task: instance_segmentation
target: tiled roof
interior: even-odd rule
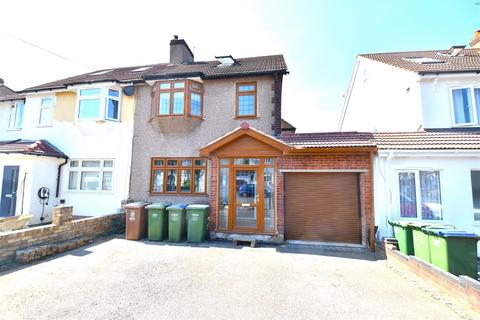
[[[282,55],[272,55],[270,56],[265,56],[236,59],[236,63],[230,66],[219,66],[219,61],[196,62],[185,64],[168,64],[164,63],[151,65],[115,68],[99,70],[40,85],[25,89],[24,92],[53,89],[60,89],[65,88],[69,85],[84,83],[107,81],[127,82],[136,82],[151,79],[157,79],[171,77],[199,76],[207,79],[237,76],[243,76],[276,73],[274,72],[287,73],[287,66]],[[137,69],[145,69],[140,71],[133,71]]]
[[[441,150],[464,149],[473,149],[480,150],[480,130],[464,130],[442,130],[444,131],[424,132],[386,133],[374,133],[374,140],[379,150],[380,149],[411,150]]]
[[[460,130],[445,129],[436,131],[406,132],[372,133],[360,132],[338,132],[310,133],[292,134],[278,137],[283,141],[296,148],[331,148],[354,147],[376,147],[380,150],[480,150],[480,130]]]
[[[421,73],[440,73],[457,72],[480,71],[480,49],[476,48],[469,48],[467,49],[463,49],[457,56],[448,55],[449,50],[412,51],[406,52],[375,53],[371,54],[362,54],[359,56],[366,58],[410,71]],[[416,58],[428,58],[421,64],[408,59],[414,59]],[[430,59],[438,60],[438,62],[431,60]]]
[[[353,147],[375,147],[372,134],[371,133],[357,132],[324,132],[320,133],[303,133],[284,135],[278,137],[283,141],[296,148],[330,148]]]
[[[65,154],[53,145],[46,140],[25,140],[17,139],[19,140],[0,141],[0,153],[19,153],[23,154],[41,156],[63,158],[69,158]]]
[[[23,96],[22,96],[18,94],[14,91],[8,87],[2,84],[0,84],[0,101],[8,101],[12,100],[23,99]]]

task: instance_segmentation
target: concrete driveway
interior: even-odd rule
[[[225,244],[198,247],[180,246],[112,239],[25,267],[10,270],[0,274],[0,318],[5,319],[206,319],[452,319],[463,318],[476,318],[452,302],[435,300],[431,294],[420,288],[411,280],[388,268],[385,261],[377,261],[361,254],[352,254],[289,253],[289,249],[236,247]]]

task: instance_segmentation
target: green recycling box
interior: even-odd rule
[[[468,276],[476,280],[478,279],[477,262],[477,242],[480,238],[477,234],[456,230],[438,230],[430,230],[429,235],[431,259],[432,264],[440,268],[457,276],[462,275]]]
[[[147,206],[146,208],[148,211],[148,240],[155,241],[160,241],[168,237],[168,215],[166,209],[170,204],[168,203],[154,203]]]
[[[400,252],[401,252],[407,255],[414,255],[414,250],[412,234],[412,230],[410,226],[413,222],[403,221],[389,221],[389,224],[393,226],[394,231],[394,235],[398,243],[399,248]]]
[[[186,227],[186,212],[185,208],[188,206],[185,204],[173,204],[167,207],[168,215],[168,238],[170,242],[178,242],[182,241],[185,237]]]
[[[455,227],[449,225],[417,223],[411,225],[412,231],[413,240],[414,248],[414,252],[415,256],[429,263],[431,262],[430,249],[429,237],[430,231],[452,229]]]
[[[187,207],[187,242],[197,243],[205,241],[208,224],[208,213],[209,207],[208,205],[194,204]]]

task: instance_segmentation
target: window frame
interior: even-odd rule
[[[443,203],[442,194],[442,190],[444,190],[442,183],[442,170],[438,169],[399,169],[395,171],[395,177],[397,192],[396,200],[397,211],[397,215],[400,220],[415,221],[441,222],[445,222],[445,207]],[[439,182],[439,189],[440,203],[441,207],[440,209],[441,219],[437,220],[427,219],[423,219],[422,214],[421,182],[420,181],[420,172],[438,172]],[[416,217],[402,217],[401,214],[400,190],[399,175],[401,173],[414,173],[415,181],[416,212]]]
[[[94,159],[72,158],[74,159],[69,159],[68,164],[66,178],[66,192],[96,193],[114,193],[114,183],[115,159]],[[82,172],[99,172],[99,185],[97,190],[81,190],[81,176]],[[111,190],[103,190],[103,176],[104,172],[111,172]],[[70,172],[77,172],[77,180],[75,189],[70,189]],[[82,167],[82,163],[85,161],[100,161],[100,167]],[[105,161],[112,161],[112,167],[105,167]],[[78,161],[78,167],[71,167],[71,163],[74,161]]]
[[[100,122],[104,121],[115,122],[121,122],[122,100],[122,89],[118,87],[112,86],[98,86],[93,85],[89,86],[81,86],[76,88],[77,90],[76,104],[75,119],[77,121],[84,122],[93,121]],[[95,99],[100,99],[99,113],[97,117],[87,118],[79,118],[80,106],[80,100],[93,100]],[[118,101],[118,119],[111,118],[107,116],[108,102],[109,98]],[[100,94],[82,97],[80,94],[81,90],[85,90],[86,89],[100,89]],[[119,92],[119,97],[110,96],[109,94],[109,90],[114,90]]]
[[[155,117],[165,118],[166,117],[189,117],[203,119],[203,89],[204,83],[190,79],[171,79],[158,81],[154,85],[154,109]],[[169,93],[169,110],[168,114],[160,114],[160,107],[159,105],[161,93]],[[196,92],[200,97],[200,115],[195,115],[191,113],[191,94]],[[179,92],[183,92],[183,99],[184,103],[183,108],[183,113],[174,113],[174,95]],[[183,88],[175,88],[175,83],[183,83]],[[161,84],[169,84],[169,88],[161,88]],[[193,88],[192,84],[199,84],[199,89]]]
[[[208,173],[208,163],[206,158],[198,157],[152,157],[150,160],[150,186],[149,190],[151,195],[207,195]],[[177,170],[176,191],[166,191],[167,181],[167,170]],[[195,192],[195,170],[205,170],[205,177],[203,187],[204,192]],[[181,192],[181,174],[182,170],[190,170],[190,188],[189,192]],[[154,191],[154,174],[155,170],[163,170],[163,191]],[[187,160],[191,161],[190,166],[182,166],[182,160]],[[194,160],[203,160],[205,165],[196,165]],[[175,160],[177,161],[176,165],[168,165],[168,160]],[[153,161],[162,160],[164,165],[155,165]]]
[[[475,96],[475,89],[480,89],[480,85],[466,85],[462,86],[455,86],[449,87],[450,109],[451,113],[452,127],[480,126],[480,118],[479,120],[480,115],[477,114],[477,106]],[[466,123],[456,123],[455,116],[455,107],[453,97],[453,91],[460,89],[467,89],[469,90],[472,102],[472,122]]]
[[[9,113],[9,118],[7,128],[7,130],[11,130],[11,131],[23,129],[25,117],[25,101],[16,101],[10,106]],[[17,127],[18,107],[21,103],[23,105],[23,109],[21,122]],[[11,126],[12,120],[12,112],[14,115],[13,126]]]
[[[235,118],[245,119],[248,118],[257,118],[258,116],[257,103],[257,90],[258,92],[257,82],[253,81],[249,81],[251,82],[242,82],[236,83],[235,109]],[[248,96],[253,94],[254,96],[254,114],[250,115],[240,115],[239,112],[239,97],[242,96]],[[242,86],[249,86],[247,85],[252,85],[254,86],[254,90],[246,91],[241,91],[238,89]]]
[[[273,231],[265,231],[265,209],[264,204],[261,205],[257,214],[262,216],[259,227],[254,232],[260,234],[272,235],[278,231],[277,224],[277,200],[278,192],[277,169],[277,164],[278,158],[270,156],[257,156],[223,157],[224,156],[218,158],[217,178],[217,210],[216,225],[217,231],[229,233],[244,232],[246,231],[234,227],[234,215],[235,205],[231,202],[234,198],[235,194],[235,169],[256,169],[258,173],[257,182],[258,188],[263,189],[260,194],[263,194],[263,201],[265,201],[265,196],[264,192],[265,188],[264,182],[265,176],[265,168],[269,168],[273,169]],[[222,227],[220,210],[222,206],[221,183],[221,169],[228,169],[227,192],[228,205],[227,214],[227,228]],[[257,164],[235,164],[235,159],[245,159],[243,158],[254,159],[258,159],[261,161]],[[272,162],[267,162],[266,159],[272,159]]]
[[[480,175],[480,168],[474,168],[469,170],[470,182],[470,190],[472,197],[472,203],[471,201],[472,207],[472,216],[473,224],[475,225],[479,225],[480,223],[480,219],[478,220],[475,219],[475,212],[474,193],[473,184],[472,173],[474,172],[478,172]]]
[[[53,124],[54,116],[54,112],[56,104],[56,97],[54,96],[46,96],[40,98],[40,103],[38,117],[37,127],[51,127]],[[49,123],[47,124],[42,124],[41,121],[42,115],[42,111],[46,109],[48,109],[52,111],[52,116]],[[50,97],[53,101],[53,103],[51,106],[45,105],[43,105],[43,100],[45,99],[49,99]]]

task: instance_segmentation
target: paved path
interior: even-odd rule
[[[161,244],[112,239],[25,267],[0,273],[0,319],[20,319],[446,319],[469,318],[453,304],[446,304],[426,290],[414,285],[413,281],[387,267],[386,261],[377,261],[359,254],[313,254],[291,253],[273,248],[234,248],[229,245],[206,247],[172,246]]]

